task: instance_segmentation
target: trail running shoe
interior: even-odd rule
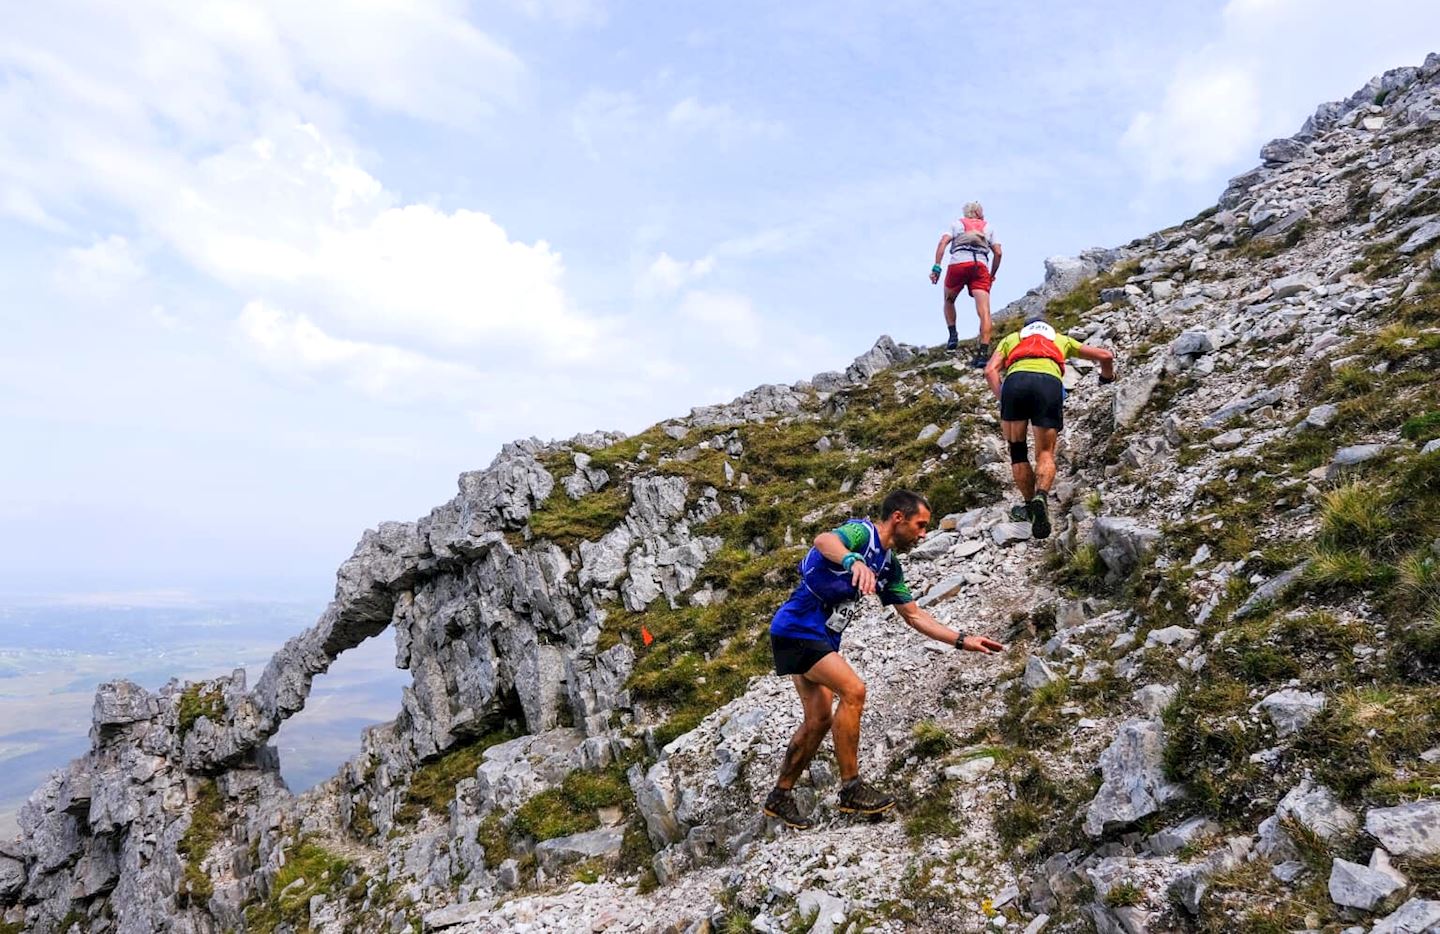
[[[764,803],[762,810],[766,816],[781,820],[789,827],[802,830],[809,829],[813,826],[813,822],[800,814],[792,792],[777,788],[772,789]]]
[[[946,351],[954,351],[958,349],[958,335],[952,335],[948,337],[945,345]]]
[[[843,812],[870,815],[883,813],[894,807],[896,803],[895,799],[862,781],[856,780],[843,786],[839,794],[838,809]]]
[[[1028,503],[1022,502],[1011,506],[1009,512],[1010,517],[1013,521],[1020,522],[1031,522],[1031,516]]]
[[[1028,505],[1029,517],[1032,524],[1032,533],[1036,539],[1046,539],[1051,533],[1051,525],[1044,496],[1038,495],[1031,499]]]

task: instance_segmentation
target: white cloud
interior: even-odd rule
[[[245,307],[236,322],[238,332],[255,354],[267,365],[282,375],[303,377],[323,382],[335,382],[376,399],[394,402],[410,402],[431,399],[459,400],[476,395],[485,381],[483,375],[469,367],[434,359],[402,348],[338,338],[326,333],[304,315],[293,314],[253,301]]]
[[[513,0],[511,1],[529,16],[539,19],[550,19],[567,26],[597,25],[605,22],[609,15],[603,0]]]
[[[641,297],[660,297],[674,293],[689,283],[707,276],[715,267],[714,256],[708,256],[688,262],[676,260],[667,253],[662,251],[644,272],[637,283],[636,290]]]
[[[76,296],[112,297],[133,285],[144,277],[145,269],[126,238],[116,235],[112,235],[84,248],[72,248],[64,251],[55,271],[57,284],[62,291]]]
[[[694,290],[686,293],[679,306],[680,316],[697,327],[689,340],[716,341],[742,350],[751,351],[759,347],[766,329],[764,323],[755,311],[749,298],[739,294]]]
[[[1120,140],[1121,149],[1150,182],[1193,181],[1258,161],[1257,148],[1270,137],[1293,134],[1319,101],[1346,96],[1375,74],[1404,63],[1420,63],[1440,28],[1440,6],[1395,0],[1373,0],[1358,17],[1352,4],[1335,0],[1230,0],[1221,12],[1219,37],[1177,60],[1158,101],[1134,114]],[[1405,33],[1397,36],[1395,23],[1405,23]]]
[[[704,132],[732,139],[747,136],[759,136],[774,137],[783,134],[783,125],[774,121],[744,117],[736,113],[732,106],[726,103],[707,104],[692,96],[682,99],[671,107],[666,116],[667,122],[673,127],[689,131]]]
[[[1122,137],[1121,145],[1133,151],[1153,179],[1178,178],[1191,181],[1200,180],[1251,151],[1262,120],[1260,92],[1255,76],[1243,66],[1206,63],[1187,68],[1172,80],[1158,111],[1137,113]]]

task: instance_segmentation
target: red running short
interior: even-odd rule
[[[945,278],[945,288],[949,291],[958,293],[963,287],[967,287],[972,296],[977,292],[990,292],[993,280],[987,265],[981,261],[948,265]]]

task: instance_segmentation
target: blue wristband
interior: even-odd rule
[[[843,558],[841,563],[844,570],[848,572],[854,563],[862,557],[858,554],[853,552],[848,554]]]
[[[931,270],[932,274],[938,274],[942,272],[942,267],[938,264],[933,265]]]

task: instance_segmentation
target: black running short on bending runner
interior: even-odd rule
[[[1059,429],[1063,427],[1063,383],[1056,377],[1042,373],[1022,371],[1010,374],[1003,380],[1000,397],[1001,419],[1005,421],[1028,421],[1037,427]]]
[[[771,634],[770,636],[775,664],[776,673],[780,675],[790,675],[803,674],[809,670],[822,658],[835,651],[826,640],[796,638]]]

